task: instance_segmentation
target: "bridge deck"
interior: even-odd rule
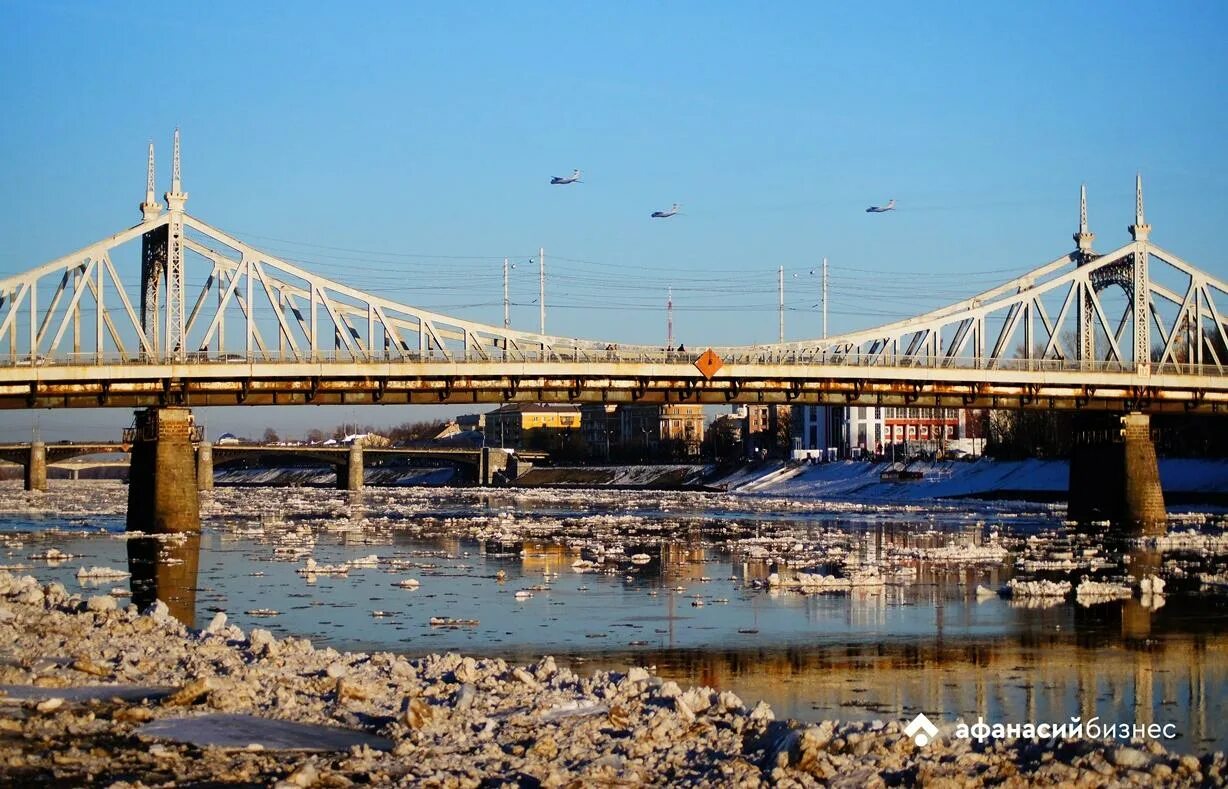
[[[1138,369],[1115,363],[1025,360],[984,368],[831,364],[782,361],[725,365],[709,380],[688,359],[652,361],[558,362],[429,361],[417,362],[277,362],[12,366],[0,367],[0,408],[29,408],[345,404],[464,404],[514,402],[768,403],[1008,407],[1159,411],[1224,410],[1228,403],[1228,376],[1216,368],[1169,365]]]

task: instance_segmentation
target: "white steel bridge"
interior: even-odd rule
[[[1151,242],[1144,214],[1141,180],[1136,181],[1136,214],[1128,242],[1103,254],[1094,251],[1083,195],[1075,249],[1014,279],[957,303],[905,320],[829,338],[764,345],[717,347],[702,355],[622,342],[542,335],[450,317],[356,290],[261,251],[185,212],[176,132],[172,184],[163,204],[155,200],[152,144],[141,223],[51,262],[0,280],[0,408],[105,407],[403,403],[564,402],[723,403],[735,402],[1045,408],[1127,411],[1221,411],[1228,407],[1228,324],[1228,285]]]

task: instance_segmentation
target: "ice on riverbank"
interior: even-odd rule
[[[1215,784],[1228,768],[1223,755],[1177,756],[1153,741],[1144,745],[1102,740],[1074,740],[1054,746],[1023,740],[994,740],[985,746],[954,736],[954,721],[945,721],[924,749],[903,732],[905,721],[801,725],[776,719],[771,709],[707,687],[684,689],[638,668],[580,676],[547,657],[527,666],[449,654],[410,660],[387,653],[343,653],[255,629],[247,636],[227,625],[191,632],[157,608],[140,617],[134,609],[89,611],[63,588],[0,572],[0,637],[17,660],[0,665],[0,686],[22,688],[22,714],[8,718],[0,745],[0,782],[11,784],[112,785],[138,774],[146,785],[233,782],[294,785],[478,784],[507,776],[545,785],[660,784],[765,786],[838,782],[866,786],[885,773],[923,777],[930,783],[965,781],[974,763],[978,782],[1002,784],[1026,774],[1031,781],[1049,784],[1106,784],[1116,781],[1159,781],[1179,785]],[[314,755],[296,751],[317,726],[328,726],[338,742],[317,737]],[[73,687],[97,686],[101,677],[115,689],[101,696],[93,689],[79,699]],[[73,660],[36,662],[53,643]]]
[[[911,464],[908,469],[922,473],[921,478],[902,482],[883,482],[879,475],[887,464],[861,461],[845,461],[792,467],[792,473],[782,473],[790,468],[777,463],[742,469],[716,482],[734,491],[761,496],[800,498],[833,498],[851,500],[912,501],[940,498],[965,497],[1065,499],[1069,484],[1069,465],[1067,460],[1030,459],[1015,461],[1005,461],[983,458],[976,461],[922,462]],[[1228,490],[1228,460],[1160,458],[1159,465],[1162,486],[1167,494],[1206,494],[1219,496]]]

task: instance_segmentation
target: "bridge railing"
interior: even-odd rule
[[[0,356],[0,368],[41,368],[75,366],[148,366],[174,364],[222,369],[277,364],[352,365],[357,364],[438,363],[463,363],[469,365],[535,364],[544,363],[683,365],[691,374],[698,352],[614,347],[604,350],[578,349],[573,352],[566,349],[529,350],[520,353],[517,359],[467,357],[428,352],[389,355],[375,354],[368,358],[357,358],[349,351],[322,352],[307,356],[193,352],[181,360],[168,360],[147,355],[103,354],[64,354],[51,357],[24,357]],[[819,351],[738,348],[715,350],[724,365],[803,367],[826,366],[897,369],[993,370],[1037,373],[1052,372],[1078,372],[1198,376],[1225,377],[1228,373],[1228,367],[1170,361],[1163,364],[1151,364],[1142,369],[1131,361],[1085,361],[1065,359],[999,359],[971,357],[900,357],[882,354],[838,353]]]
[[[146,441],[152,441],[158,439],[158,425],[152,421],[139,426],[123,428],[122,433],[122,444],[128,446],[139,440]],[[188,428],[187,440],[194,443],[200,443],[204,438],[204,431],[203,426],[193,425]]]

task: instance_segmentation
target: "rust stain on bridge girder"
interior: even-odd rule
[[[1202,389],[1167,389],[1149,387],[1021,382],[1017,384],[964,381],[897,381],[868,379],[723,377],[711,379],[672,376],[598,377],[583,380],[579,389],[575,377],[522,377],[491,376],[319,378],[181,379],[28,382],[0,385],[0,409],[100,407],[142,407],[175,404],[188,406],[279,405],[447,404],[456,405],[513,402],[690,404],[764,403],[944,407],[984,407],[1074,410],[1223,411],[1228,404],[1228,392]]]

